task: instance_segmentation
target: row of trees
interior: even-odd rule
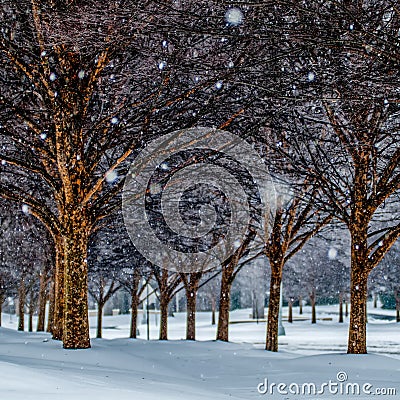
[[[138,309],[146,300],[146,284],[151,283],[150,296],[156,298],[161,311],[159,340],[168,340],[168,318],[176,309],[183,310],[191,305],[184,293],[185,287],[180,275],[152,265],[136,252],[122,228],[122,221],[115,220],[113,225],[98,232],[91,240],[88,261],[89,268],[88,283],[90,299],[97,307],[97,338],[102,337],[102,319],[106,303],[112,300],[114,307],[121,307],[114,295],[118,292],[128,294],[130,301],[125,310],[131,309],[131,326],[130,337],[136,337],[138,318]],[[0,271],[0,292],[2,304],[7,297],[9,313],[14,311],[9,304],[18,304],[16,311],[19,317],[18,329],[24,330],[24,313],[29,315],[29,331],[33,330],[33,314],[38,316],[37,331],[45,331],[45,304],[49,303],[47,331],[51,329],[51,318],[54,299],[51,280],[54,257],[48,253],[51,248],[46,240],[46,232],[29,216],[15,209],[16,219],[9,217],[13,225],[4,223],[2,256]],[[349,269],[348,238],[343,229],[339,232],[337,228],[332,231],[326,230],[306,244],[289,262],[283,273],[284,300],[288,305],[288,321],[293,322],[293,305],[298,304],[301,315],[304,303],[309,303],[312,309],[311,323],[317,323],[316,304],[338,303],[338,322],[344,322],[345,308],[348,315],[349,285]],[[237,275],[232,286],[232,307],[253,307],[253,319],[264,319],[265,299],[270,297],[270,293],[266,293],[267,281],[271,274],[264,257],[260,256],[244,265]],[[393,248],[372,277],[369,287],[370,296],[390,296],[397,301],[397,321],[399,321],[398,292],[400,284],[396,273],[398,249]],[[192,312],[199,310],[212,310],[211,324],[216,324],[216,312],[219,308],[224,293],[221,289],[221,269],[203,273],[196,294],[197,304]],[[189,331],[191,340],[195,337],[195,322]],[[219,319],[217,333],[226,332]],[[21,226],[26,227],[21,235]],[[7,210],[3,210],[3,216],[7,214]],[[180,304],[176,304],[180,296]],[[335,238],[330,237],[334,232]]]
[[[55,339],[62,339],[65,348],[90,348],[87,305],[88,285],[88,247],[92,236],[110,222],[109,218],[119,207],[119,195],[129,163],[144,144],[163,133],[199,125],[228,129],[252,142],[265,159],[276,182],[281,182],[275,214],[266,216],[272,227],[261,240],[262,245],[258,252],[267,255],[271,265],[270,305],[266,349],[276,351],[280,284],[285,264],[321,229],[334,219],[346,224],[351,238],[351,316],[348,353],[366,353],[366,305],[368,277],[399,237],[400,227],[396,204],[400,186],[398,117],[399,13],[389,0],[377,3],[369,1],[307,2],[282,1],[252,2],[227,13],[233,6],[219,2],[92,1],[15,1],[3,0],[0,11],[0,78],[1,196],[23,206],[42,222],[51,236],[55,253],[54,286],[54,308],[51,330]],[[219,339],[227,340],[231,283],[249,256],[254,237],[250,230],[237,250],[222,266]],[[188,299],[188,339],[194,338],[195,298],[203,273],[180,274]],[[160,272],[159,279],[168,289],[175,284],[167,272]]]

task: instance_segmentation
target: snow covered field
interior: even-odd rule
[[[239,323],[230,325],[230,336],[233,343],[214,342],[216,328],[210,325],[210,313],[197,313],[197,342],[181,341],[185,334],[185,313],[179,313],[169,320],[169,341],[165,342],[143,340],[146,336],[146,325],[139,325],[141,339],[135,340],[126,339],[129,326],[129,316],[104,317],[104,339],[93,339],[91,350],[64,351],[60,343],[52,341],[48,334],[15,332],[16,318],[3,313],[3,326],[0,330],[0,399],[10,400],[35,399],[109,399],[113,396],[117,399],[246,399],[259,398],[296,399],[354,398],[361,399],[381,397],[396,399],[400,398],[400,324],[380,319],[379,315],[394,313],[371,308],[370,312],[377,315],[375,319],[370,316],[368,327],[368,343],[370,355],[346,356],[347,323],[337,324],[336,307],[319,307],[318,318],[332,318],[332,321],[320,319],[315,326],[308,321],[296,321],[292,324],[284,323],[287,335],[280,338],[280,353],[272,353],[263,351],[265,323]],[[249,319],[250,309],[231,312],[231,321],[244,321]],[[156,338],[159,332],[155,315],[151,315],[150,338]],[[312,383],[321,391],[320,384],[327,383],[321,394],[315,395],[303,383]],[[397,393],[377,396],[376,389],[396,389]],[[348,379],[341,383],[337,376],[340,371],[346,373]],[[286,383],[281,395],[273,383]],[[361,388],[359,395],[352,391],[353,386],[345,387],[350,383]],[[91,334],[95,335],[95,321],[93,317]],[[328,383],[331,379],[333,385],[329,391]],[[304,316],[308,317],[309,311],[306,307]],[[266,387],[264,379],[269,379]],[[259,393],[267,390],[266,394]]]

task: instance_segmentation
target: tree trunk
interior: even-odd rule
[[[181,277],[185,287],[187,308],[186,333],[186,340],[195,340],[195,329],[196,309],[196,305],[197,293],[201,277],[203,273],[201,272],[193,272],[189,274],[180,273]]]
[[[351,295],[350,304],[351,302],[349,331],[348,344],[348,354],[367,354],[366,339],[366,312],[367,290],[367,284],[368,276],[355,266],[353,266],[351,273]]]
[[[162,292],[160,296],[160,327],[159,340],[167,340],[168,338],[168,313],[169,299],[166,293]]]
[[[169,303],[171,299],[168,293],[168,283],[169,271],[163,268],[160,272],[159,282],[160,296],[160,323],[159,340],[168,340],[168,311]]]
[[[339,294],[339,323],[343,323],[344,322],[343,313],[343,294],[341,291]]]
[[[29,315],[28,326],[28,330],[29,332],[33,332],[33,318],[34,310],[35,308],[33,303],[31,302],[29,305]],[[31,300],[32,302],[32,299]]]
[[[222,269],[222,273],[220,290],[219,307],[219,311],[217,333],[217,340],[225,341],[229,341],[229,319],[230,307],[231,303],[230,301],[232,281],[231,277],[232,275],[232,266],[228,265]]]
[[[399,323],[400,321],[400,291],[398,290],[395,291],[396,309],[396,322]]]
[[[65,304],[63,338],[63,347],[66,349],[78,349],[90,348],[89,328],[88,317],[88,300],[87,267],[88,222],[84,217],[84,212],[76,207],[67,207],[67,215],[64,216],[66,220],[65,254],[64,261],[64,302]]]
[[[136,338],[137,336],[137,321],[138,309],[139,299],[137,291],[137,287],[132,289],[131,294],[131,312],[130,333],[130,338]]]
[[[49,294],[49,305],[48,316],[46,332],[52,333],[52,331],[54,324],[54,320],[53,322],[54,317],[55,299],[54,291],[55,287],[54,282],[53,280],[50,285]]]
[[[186,340],[195,340],[195,325],[196,311],[196,307],[197,289],[196,291],[192,290],[187,293],[187,321]]]
[[[377,308],[377,305],[378,297],[377,293],[374,293],[374,298],[373,307],[376,308]]]
[[[310,299],[312,310],[312,315],[311,322],[312,324],[316,324],[317,320],[316,319],[316,298],[315,293],[311,293],[310,295]]]
[[[3,295],[0,295],[0,328],[2,325],[2,308],[5,298]]]
[[[46,301],[47,297],[46,293],[47,285],[47,278],[46,274],[42,271],[40,278],[39,294],[38,303],[38,314],[37,331],[39,332],[44,331],[45,327],[45,321]]]
[[[279,320],[280,298],[281,280],[281,276],[282,269],[277,266],[275,271],[275,266],[271,268],[270,287],[270,291],[268,311],[267,329],[266,342],[266,350],[276,352],[278,351],[278,334],[279,328],[278,324]],[[270,263],[274,263],[270,259]]]
[[[60,236],[55,240],[56,254],[56,259],[54,275],[54,287],[53,310],[51,318],[49,318],[52,324],[51,330],[52,334],[52,338],[55,340],[63,340],[64,312],[64,276],[65,272],[64,253],[64,241]]]
[[[291,299],[289,299],[288,306],[288,321],[289,323],[293,323],[293,300]]]
[[[216,300],[214,296],[215,295],[212,295],[211,302],[212,313],[211,318],[211,325],[216,325]]]
[[[349,312],[348,301],[346,297],[345,302],[345,317],[348,317],[349,316]]]
[[[303,313],[303,300],[301,295],[299,298],[299,314],[302,315]]]
[[[18,314],[19,318],[18,323],[18,331],[24,331],[24,312],[26,296],[24,278],[23,276],[20,281],[20,285],[18,291]]]
[[[97,323],[97,331],[96,338],[102,338],[102,322],[103,312],[104,302],[101,300],[98,304]]]

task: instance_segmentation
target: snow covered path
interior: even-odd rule
[[[215,327],[211,326],[209,313],[198,313],[197,333],[198,343],[178,340],[184,336],[185,314],[181,313],[170,319],[169,334],[172,340],[166,342],[124,339],[128,334],[129,316],[104,317],[104,334],[107,339],[93,339],[91,350],[64,351],[59,342],[51,341],[49,334],[18,332],[14,329],[0,328],[0,400],[44,399],[108,400],[114,396],[119,399],[160,400],[185,399],[251,399],[255,398],[298,399],[352,398],[363,399],[372,398],[370,394],[346,395],[335,394],[325,391],[321,396],[281,394],[275,390],[273,395],[258,393],[257,386],[267,378],[269,383],[303,384],[311,382],[318,386],[330,380],[335,382],[338,372],[346,372],[348,383],[371,384],[373,391],[377,388],[396,388],[397,395],[377,396],[396,399],[400,397],[400,325],[395,323],[378,320],[368,323],[368,341],[370,354],[362,356],[349,356],[345,354],[347,335],[347,324],[338,324],[331,308],[320,310],[320,317],[332,317],[333,321],[321,321],[312,326],[308,320],[285,325],[287,335],[280,338],[280,352],[276,354],[263,351],[265,323],[243,323],[230,325],[231,338],[235,343],[214,342]],[[248,319],[249,309],[232,312],[232,320]],[[3,325],[15,328],[15,316],[11,321],[3,314]],[[151,337],[157,337],[156,320],[152,318]],[[145,325],[140,325],[141,338],[145,338]]]

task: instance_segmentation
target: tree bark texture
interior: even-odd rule
[[[64,249],[64,315],[63,338],[63,348],[70,349],[90,348],[88,314],[87,254],[88,236],[88,222],[85,218],[84,212],[76,207],[68,207],[69,213],[65,215],[66,227],[66,236],[64,239],[65,248]]]
[[[26,291],[25,287],[24,276],[23,276],[20,281],[20,285],[18,291],[18,331],[24,331],[24,313],[26,298]]]
[[[282,269],[278,268],[275,271],[274,267],[271,272],[270,283],[270,292],[268,312],[267,323],[266,350],[276,352],[278,351],[278,336],[279,326],[278,324],[279,320],[280,298],[281,283],[282,275],[281,276]]]
[[[229,265],[223,268],[222,271],[221,284],[220,288],[219,309],[218,321],[217,336],[215,339],[228,342],[229,338],[229,317],[231,302],[231,295],[232,279],[233,267],[230,263]]]

